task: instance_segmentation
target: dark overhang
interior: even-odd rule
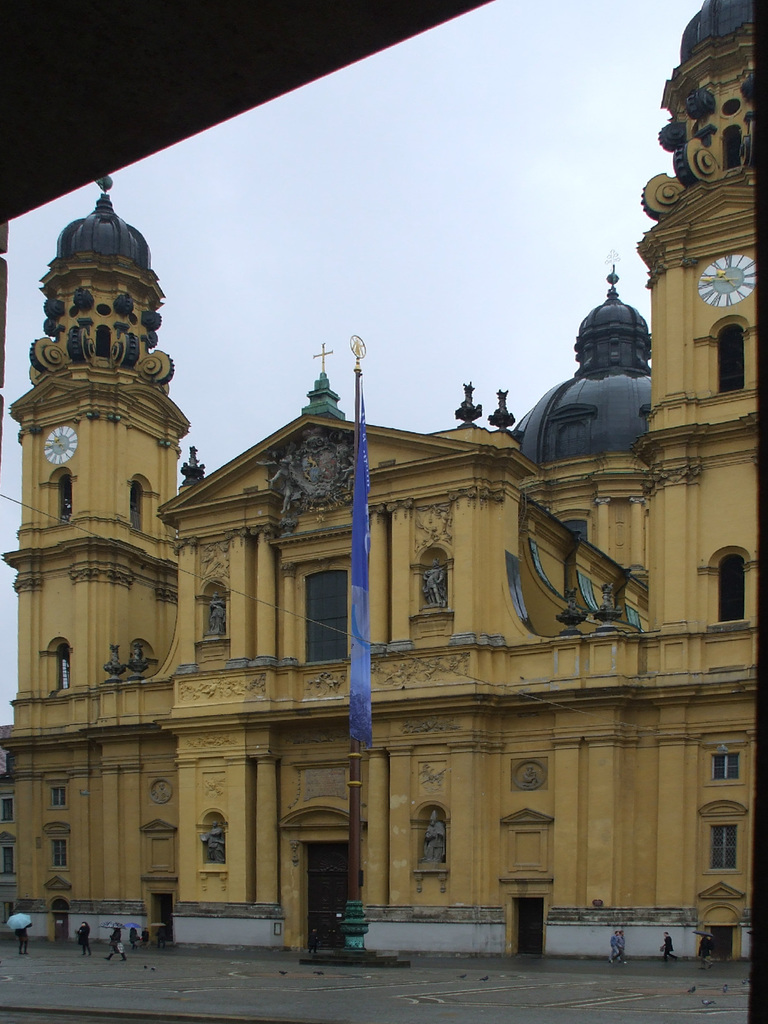
[[[0,166],[0,223],[214,125],[489,2],[485,0],[231,0],[224,2],[177,0],[129,0],[120,4],[82,0],[76,4],[15,1],[4,8],[5,29],[0,86],[2,110],[3,156]]]

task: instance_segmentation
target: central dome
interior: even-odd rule
[[[628,451],[638,436],[646,431],[651,399],[650,366],[651,341],[646,322],[636,309],[621,302],[615,287],[619,277],[613,271],[607,279],[611,286],[605,302],[591,311],[581,323],[575,347],[579,367],[573,378],[551,389],[523,419],[515,433],[524,454],[534,462],[541,463],[605,452]]]

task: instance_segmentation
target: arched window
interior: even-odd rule
[[[133,529],[141,530],[142,526],[142,489],[141,484],[136,481],[132,481],[130,487],[130,524]]]
[[[71,667],[70,658],[70,646],[66,643],[60,643],[56,649],[57,665],[57,689],[63,690],[70,688],[70,671]]]
[[[744,340],[743,329],[737,325],[731,325],[724,328],[718,336],[718,388],[721,393],[744,389]]]
[[[745,611],[745,589],[744,560],[740,555],[729,555],[722,559],[719,565],[719,621],[732,621],[744,619]]]
[[[731,125],[724,130],[722,135],[723,143],[723,151],[724,165],[726,169],[740,166],[741,162],[741,128],[737,125]]]
[[[335,570],[310,575],[306,581],[306,662],[312,662],[341,660],[347,657],[347,572],[342,570]]]
[[[111,350],[111,333],[109,327],[101,325],[96,328],[96,356],[103,358],[109,358]]]
[[[72,515],[72,479],[69,474],[65,474],[58,480],[58,508],[60,521],[65,522],[69,522]]]

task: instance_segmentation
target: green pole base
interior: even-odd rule
[[[345,917],[340,927],[345,939],[345,950],[360,951],[365,949],[364,937],[368,930],[368,925],[366,921],[362,901],[354,901],[350,900],[346,902]]]

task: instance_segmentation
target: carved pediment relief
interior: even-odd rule
[[[54,875],[44,883],[44,887],[49,890],[58,891],[64,891],[71,890],[72,886],[70,882],[58,875]]]
[[[744,898],[745,893],[733,887],[722,881],[718,881],[698,894],[700,899],[726,899],[731,900]]]
[[[54,837],[61,836],[65,836],[70,834],[70,826],[68,823],[60,821],[48,822],[43,827],[43,832],[48,836]]]
[[[155,819],[139,827],[142,833],[166,834],[178,831],[176,826],[161,819]]]
[[[528,826],[533,825],[546,826],[554,822],[554,818],[530,808],[526,808],[500,819],[502,824],[511,825],[524,825]]]
[[[0,832],[0,844],[4,845],[8,845],[16,842],[16,836],[6,831],[2,831],[4,832]]]

